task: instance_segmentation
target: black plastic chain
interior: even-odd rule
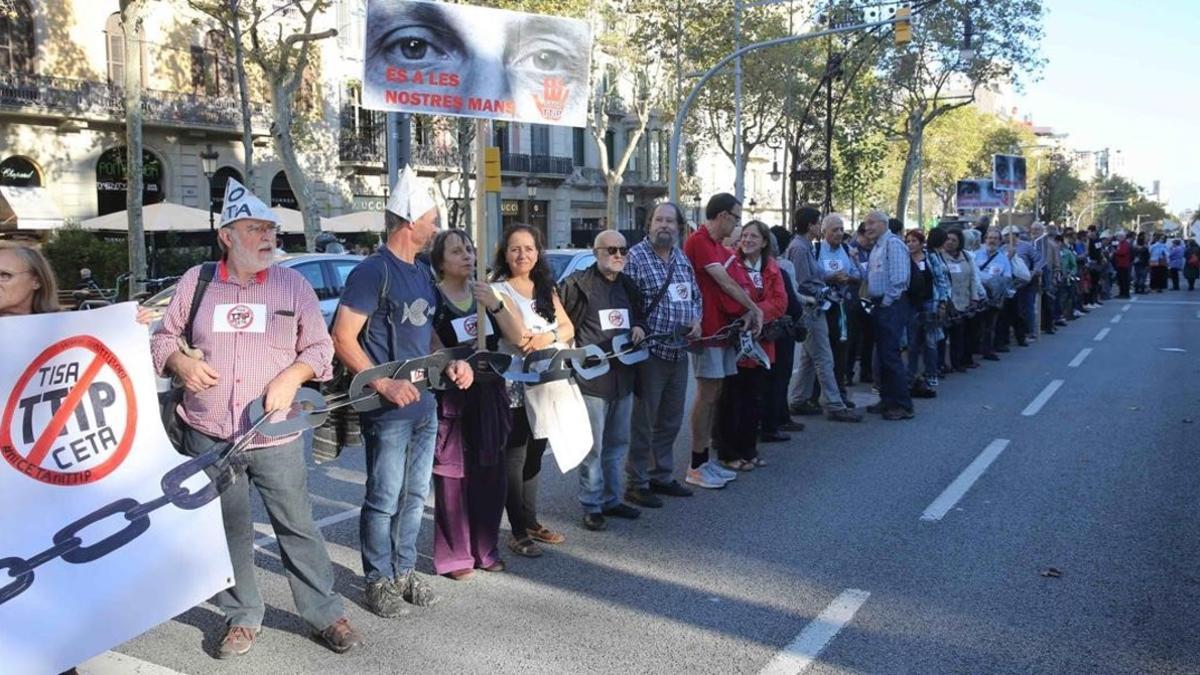
[[[183,510],[195,510],[214,500],[236,480],[236,473],[230,465],[234,458],[247,447],[251,439],[268,418],[264,415],[236,442],[223,447],[218,446],[175,467],[164,474],[160,482],[162,495],[144,504],[131,497],[120,498],[66,525],[52,536],[53,545],[30,558],[8,557],[0,559],[0,572],[6,572],[13,580],[0,588],[0,605],[17,597],[32,585],[37,568],[57,558],[72,564],[84,564],[101,558],[125,546],[146,532],[151,524],[150,515],[170,503]],[[117,516],[124,517],[126,524],[123,528],[99,541],[86,546],[80,533],[95,524]],[[215,471],[208,483],[194,493],[182,483],[215,466]]]

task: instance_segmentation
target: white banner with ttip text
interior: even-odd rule
[[[232,584],[232,570],[217,500],[187,502],[179,485],[196,494],[209,480],[203,473],[189,476],[171,471],[186,461],[170,444],[162,427],[146,328],[135,322],[136,304],[128,303],[95,310],[0,318],[0,334],[4,335],[4,358],[0,360],[0,510],[5,514],[0,543],[0,671],[13,674],[62,672],[126,641],[200,603]]]

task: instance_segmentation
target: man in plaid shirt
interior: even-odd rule
[[[627,482],[626,501],[650,508],[661,507],[663,503],[657,494],[682,497],[692,495],[691,491],[674,478],[673,445],[682,423],[687,384],[688,358],[685,350],[661,344],[650,346],[650,358],[637,365],[631,444],[626,464]],[[637,282],[647,315],[647,334],[669,333],[683,327],[689,328],[691,338],[700,336],[701,297],[692,266],[679,247],[680,234],[686,226],[684,215],[677,205],[666,201],[653,210],[647,226],[647,237],[631,248],[624,272]]]

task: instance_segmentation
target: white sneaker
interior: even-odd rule
[[[707,463],[698,469],[689,468],[685,476],[685,482],[692,485],[707,489],[719,489],[725,487],[726,482],[717,477],[707,470],[708,465]]]
[[[717,463],[710,460],[700,467],[704,470],[705,466],[709,472],[716,477],[725,482],[736,480],[738,476],[738,472],[726,468]]]

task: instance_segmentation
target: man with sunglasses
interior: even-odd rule
[[[183,450],[192,457],[242,437],[256,420],[250,419],[246,409],[253,400],[264,397],[266,411],[288,410],[299,387],[308,380],[328,380],[332,374],[333,346],[314,290],[299,272],[273,264],[278,220],[272,211],[235,179],[228,180],[217,239],[224,256],[214,269],[196,266],[186,272],[150,343],[156,372],[174,374],[187,389],[177,413],[186,427]],[[255,581],[254,538],[250,485],[257,486],[274,527],[297,610],[313,631],[335,652],[345,652],[363,641],[347,620],[341,598],[333,589],[333,569],[321,533],[314,523],[308,490],[303,437],[299,433],[281,438],[256,437],[242,457],[240,476],[220,497],[222,516],[234,575],[233,586],[212,598],[225,615],[227,629],[218,649],[218,659],[247,654],[261,629],[266,608]],[[190,317],[190,345],[185,344]],[[202,293],[193,312],[193,298]]]
[[[606,516],[633,519],[640,515],[640,510],[622,502],[621,473],[629,445],[633,397],[634,369],[613,358],[607,373],[591,380],[577,379],[588,412],[593,442],[591,450],[579,466],[580,502],[584,509],[583,525],[590,530],[606,530]],[[599,233],[594,240],[595,265],[575,273],[563,282],[560,292],[563,307],[575,327],[577,346],[596,345],[606,352],[612,351],[612,340],[617,335],[628,334],[635,344],[645,338],[645,323],[641,296],[635,281],[623,272],[629,253],[624,237],[618,232],[609,230]]]

